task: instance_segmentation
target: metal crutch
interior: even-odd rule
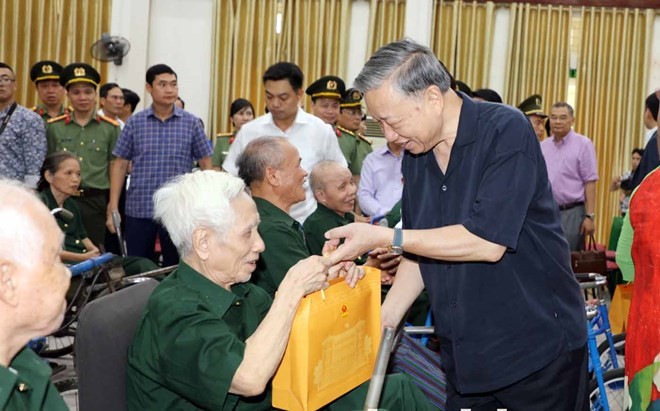
[[[112,210],[112,219],[116,232],[122,257],[127,257],[127,250],[126,243],[123,237],[121,230],[121,218],[119,212],[116,210]]]

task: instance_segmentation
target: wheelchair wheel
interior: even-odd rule
[[[620,334],[616,334],[612,336],[615,352],[616,350],[617,358],[618,368],[625,368],[625,346],[626,332]],[[608,341],[604,339],[598,346],[598,351],[602,367],[607,370],[614,368],[610,357],[609,346]]]
[[[592,411],[598,411],[603,410],[603,400],[607,400],[610,410],[615,411],[624,411],[624,397],[625,393],[624,380],[624,368],[617,368],[603,373],[603,378],[605,389],[605,396],[600,392],[597,381],[594,377],[589,384],[589,397]]]
[[[52,335],[46,337],[46,342],[42,350],[37,353],[43,358],[58,358],[72,353],[75,339],[75,327],[69,327],[58,331]]]

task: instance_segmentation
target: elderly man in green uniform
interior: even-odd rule
[[[315,166],[310,175],[310,185],[317,203],[317,209],[306,219],[304,226],[305,240],[311,254],[321,255],[325,240],[324,234],[331,229],[355,222],[353,211],[355,206],[357,189],[351,173],[348,168],[337,162],[331,161],[323,161]]]
[[[48,154],[58,151],[69,151],[77,155],[81,164],[82,184],[78,194],[75,198],[82,214],[83,222],[91,240],[96,246],[104,244],[106,225],[106,215],[109,187],[109,166],[114,159],[111,153],[119,137],[120,131],[118,121],[96,114],[97,87],[100,81],[100,74],[91,66],[84,63],[73,63],[64,68],[60,76],[60,82],[66,89],[74,111],[49,120],[46,132],[48,143]]]
[[[524,100],[518,107],[529,119],[536,135],[539,140],[540,141],[544,140],[549,126],[548,115],[543,112],[542,107],[542,96],[535,94]]]
[[[39,99],[41,103],[31,109],[46,121],[59,116],[68,112],[70,110],[64,105],[65,93],[65,89],[60,83],[60,74],[62,70],[62,66],[56,62],[47,60],[37,62],[33,65],[30,72],[30,76],[35,85]]]
[[[328,286],[327,281],[336,277],[339,267],[348,268],[347,283],[354,285],[360,274],[355,266],[335,266],[329,257],[314,256],[298,262],[285,273],[273,299],[262,289],[248,282],[265,245],[258,232],[259,214],[242,181],[226,173],[209,170],[178,176],[160,188],[154,196],[155,215],[165,226],[182,257],[178,268],[156,288],[150,297],[128,354],[127,381],[127,410],[272,410],[270,382],[283,356],[298,306],[303,296]],[[427,410],[434,409],[405,375],[387,376],[381,400],[381,407],[396,410]],[[328,410],[345,410],[360,409],[364,403],[367,388],[364,384],[326,406]]]
[[[0,180],[0,227],[0,320],[0,410],[45,410],[64,411],[69,410],[50,380],[51,368],[26,345],[33,338],[50,334],[58,328],[62,322],[66,305],[64,297],[70,282],[70,274],[59,258],[63,236],[54,220],[44,205],[27,189],[7,180]]]
[[[342,95],[345,91],[345,84],[343,80],[336,76],[324,76],[313,82],[306,90],[306,94],[310,96],[312,101],[312,114],[321,119],[326,123],[334,127],[340,112],[340,102]]]

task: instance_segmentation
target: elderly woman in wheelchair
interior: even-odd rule
[[[340,269],[346,270],[346,281],[353,285],[362,272],[352,263],[338,263],[329,257],[313,256],[299,262],[288,271],[273,300],[264,290],[248,281],[265,246],[258,232],[259,216],[254,202],[246,192],[242,180],[223,172],[203,171],[181,175],[157,191],[154,198],[156,217],[165,225],[182,258],[177,269],[156,288],[149,298],[128,353],[127,382],[128,410],[203,409],[225,410],[240,409],[260,410],[272,409],[270,382],[283,356],[298,305],[305,295],[327,287],[329,279],[337,277]],[[382,408],[420,410],[433,409],[421,392],[402,374],[387,377],[381,402]],[[361,409],[368,390],[364,384],[326,406],[331,410]]]
[[[81,212],[72,196],[76,195],[81,184],[79,159],[71,152],[61,151],[47,155],[41,170],[41,177],[38,187],[40,200],[52,211],[59,208],[67,210],[63,213],[57,213],[55,217],[60,228],[65,234],[64,246],[61,255],[62,261],[68,264],[81,262],[100,255],[100,250],[88,237],[82,219]],[[158,269],[157,265],[149,260],[137,257],[118,257],[112,262],[122,268],[126,275],[132,275]]]

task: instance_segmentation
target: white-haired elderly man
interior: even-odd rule
[[[0,180],[0,286],[0,410],[69,410],[50,380],[51,368],[25,345],[33,338],[50,334],[61,325],[65,309],[65,295],[70,283],[70,273],[62,263],[59,256],[62,250],[63,235],[47,208],[29,191],[13,182]]]
[[[165,226],[182,257],[178,268],[156,288],[150,298],[129,351],[127,392],[128,410],[195,410],[202,409],[225,410],[272,410],[270,382],[283,356],[299,302],[307,294],[326,287],[330,278],[336,277],[339,268],[348,269],[347,282],[354,285],[360,271],[352,264],[333,266],[330,257],[312,256],[291,267],[282,282],[274,299],[259,287],[248,282],[265,245],[258,232],[259,216],[254,202],[246,192],[243,181],[224,172],[205,171],[183,175],[172,180],[156,192],[154,199],[156,216]],[[409,381],[401,379],[390,382],[383,397],[397,410],[405,409],[405,404],[416,404],[420,391],[405,390]],[[328,409],[342,410],[361,408],[367,390],[357,389],[331,404]]]

